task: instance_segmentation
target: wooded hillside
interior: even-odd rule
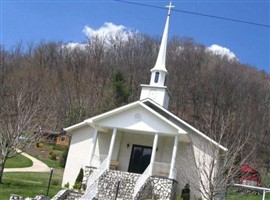
[[[2,122],[8,118],[10,122],[17,119],[16,116],[23,115],[26,107],[33,105],[38,101],[46,102],[42,107],[38,107],[38,116],[34,121],[45,130],[58,130],[81,121],[89,117],[124,104],[138,100],[140,93],[140,84],[148,84],[150,80],[150,69],[154,66],[159,48],[159,40],[146,35],[135,34],[126,39],[121,38],[121,36],[104,39],[96,38],[84,45],[76,48],[71,48],[59,42],[42,42],[37,45],[18,45],[12,50],[8,51],[1,47],[0,83],[0,117]],[[253,158],[259,157],[266,164],[270,165],[269,151],[270,133],[270,75],[238,62],[238,61],[215,55],[209,51],[202,45],[198,44],[191,39],[175,37],[169,41],[167,53],[167,69],[169,73],[166,84],[171,94],[170,111],[193,125],[214,139],[219,140],[219,133],[224,131],[226,137],[221,139],[221,143],[229,147],[235,140],[248,138],[249,142],[246,148],[246,154],[259,141]]]

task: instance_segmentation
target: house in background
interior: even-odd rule
[[[262,187],[263,185],[259,171],[254,168],[252,168],[249,164],[245,163],[240,167],[240,184],[242,184],[252,186]]]
[[[71,137],[66,131],[57,132],[53,132],[47,131],[46,132],[42,132],[42,138],[41,140],[48,144],[52,144],[68,147],[70,143]]]
[[[150,85],[143,84],[141,92],[140,100],[88,119],[65,129],[72,137],[63,178],[62,186],[68,183],[71,188],[74,184],[80,170],[83,167],[85,174],[84,180],[85,188],[85,192],[81,199],[115,199],[116,191],[118,187],[118,198],[127,200],[136,199],[176,199],[176,195],[180,194],[185,185],[190,182],[207,183],[206,172],[201,172],[197,166],[210,164],[214,159],[213,155],[216,150],[227,151],[225,148],[167,110],[169,105],[170,97],[165,81],[167,71],[165,66],[170,13],[172,6],[170,3],[163,35],[157,60],[155,66],[151,70]],[[203,197],[199,190],[190,185],[190,195],[191,199]],[[204,186],[200,183],[200,187]]]

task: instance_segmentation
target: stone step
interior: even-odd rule
[[[79,200],[83,194],[82,193],[70,191],[65,200]]]

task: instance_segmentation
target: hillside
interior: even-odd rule
[[[59,42],[42,42],[36,45],[19,45],[11,51],[7,51],[2,47],[1,51],[0,88],[1,120],[9,117],[11,122],[24,114],[25,108],[35,104],[36,100],[42,97],[35,111],[39,113],[33,122],[47,130],[58,130],[81,121],[86,118],[139,99],[140,89],[140,84],[150,82],[150,69],[154,66],[159,48],[159,41],[149,36],[137,34],[127,39],[121,39],[121,36],[114,38],[110,38],[109,42],[99,38],[95,38],[82,46],[70,47]],[[270,138],[270,75],[257,70],[251,66],[244,65],[235,59],[230,59],[225,56],[218,56],[206,50],[204,46],[199,44],[188,38],[173,37],[169,42],[167,57],[167,67],[169,74],[167,78],[167,85],[171,93],[171,101],[169,110],[173,113],[194,125],[214,139],[229,147],[237,140],[249,139],[243,155],[248,155],[252,150],[257,142],[256,150],[249,158],[255,162],[255,158],[258,165],[270,166],[270,161],[267,155]],[[22,129],[27,130],[27,126]]]

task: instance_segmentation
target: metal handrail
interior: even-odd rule
[[[263,193],[262,200],[265,200],[265,194],[270,192],[270,188],[266,188],[262,187],[252,186],[240,184],[233,184],[233,186],[242,187],[255,190],[259,190],[263,191]]]

